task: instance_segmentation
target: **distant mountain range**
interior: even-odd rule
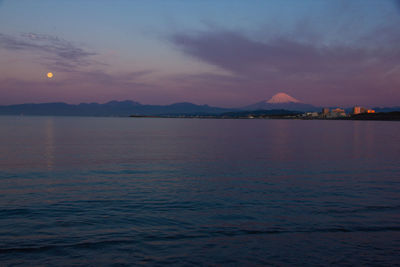
[[[167,105],[144,105],[138,102],[130,101],[111,101],[103,104],[95,103],[83,103],[75,105],[60,102],[54,103],[33,104],[33,103],[14,105],[0,106],[0,115],[40,115],[63,116],[132,116],[130,115],[147,116],[206,115],[220,115],[224,113],[237,112],[240,114],[246,111],[259,111],[265,114],[265,111],[272,110],[276,113],[287,114],[291,114],[294,112],[301,112],[320,111],[322,107],[318,107],[308,104],[302,103],[298,100],[284,93],[279,93],[268,99],[254,104],[239,108],[226,108],[214,107],[207,105],[198,105],[186,102]],[[378,112],[383,112],[400,111],[400,107],[393,107],[389,108],[373,108]]]
[[[128,101],[111,101],[103,104],[95,103],[82,103],[77,105],[62,103],[23,104],[17,105],[0,106],[0,115],[42,115],[65,116],[119,116],[142,115],[190,115],[197,114],[201,115],[216,114],[232,111],[234,109],[229,109],[207,106],[209,105],[198,105],[190,103],[177,103],[169,105],[143,105],[137,102],[126,100]]]

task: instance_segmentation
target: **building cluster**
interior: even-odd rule
[[[363,107],[358,106],[354,106],[356,107],[353,107],[353,113],[352,113],[353,115],[357,114],[366,113],[375,113],[375,110],[371,109],[367,109]]]
[[[358,106],[354,106],[350,114],[346,114],[345,110],[341,108],[337,108],[333,109],[325,108],[322,109],[322,112],[318,113],[319,112],[308,112],[302,115],[303,117],[310,118],[325,118],[329,119],[334,118],[339,118],[348,117],[352,115],[360,114],[365,113],[375,113],[375,110],[362,107]]]

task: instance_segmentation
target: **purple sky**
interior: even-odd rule
[[[146,104],[166,104],[185,101],[227,107],[243,106],[269,98],[277,92],[285,92],[304,102],[316,105],[345,106],[359,105],[372,106],[400,106],[400,5],[400,1],[391,0],[315,1],[282,0],[278,1],[141,1],[98,1],[2,0],[0,4],[0,105],[34,102],[106,102],[112,100],[134,100]],[[46,76],[46,72],[54,72],[54,77],[50,80]]]

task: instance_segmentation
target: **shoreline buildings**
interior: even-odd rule
[[[324,118],[333,118],[346,117],[347,115],[344,109],[340,108],[336,108],[331,110],[328,108],[323,108],[321,114],[320,112],[319,117]]]
[[[344,109],[340,108],[328,109],[330,108],[323,108],[321,112],[322,113],[310,112],[309,112],[303,115],[306,117],[321,118],[328,118],[326,119],[334,118],[347,117],[353,115],[361,114],[366,113],[375,113],[375,110],[371,109],[369,109],[359,106],[354,106],[351,113],[347,114],[346,113]]]
[[[353,115],[365,113],[375,113],[375,110],[371,109],[367,109],[363,107],[359,106],[354,106],[353,109],[352,115],[353,113]]]

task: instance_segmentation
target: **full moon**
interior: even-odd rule
[[[52,78],[53,77],[53,73],[52,72],[48,72],[47,75],[48,78]]]

